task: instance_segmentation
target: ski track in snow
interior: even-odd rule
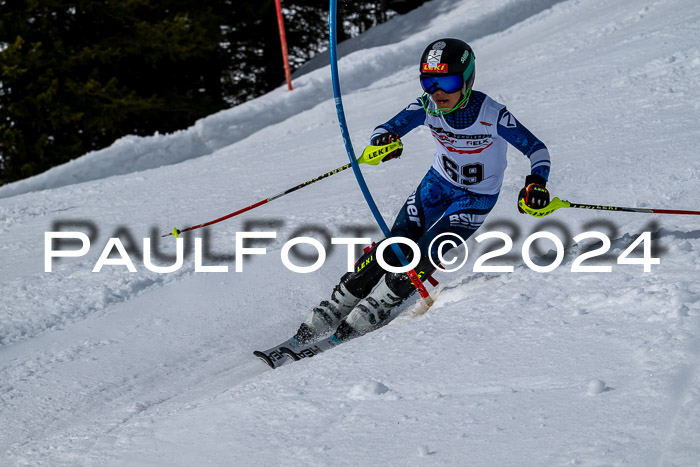
[[[314,225],[341,237],[370,217],[351,175],[339,175],[206,232],[220,264],[233,269],[234,235],[241,230],[276,230],[277,238],[267,243],[267,254],[244,262],[244,273],[195,273],[191,254],[176,274],[149,273],[135,254],[136,274],[115,265],[91,272],[109,236],[117,235],[142,254],[141,239],[215,218],[345,163],[326,68],[298,77],[292,94],[281,90],[202,120],[189,130],[146,138],[129,137],[38,177],[0,188],[0,385],[0,465],[273,465],[291,462],[310,465],[697,465],[700,455],[700,224],[694,216],[655,216],[564,209],[540,221],[516,214],[513,203],[529,164],[513,150],[500,201],[480,232],[504,231],[515,240],[511,252],[486,263],[514,265],[514,273],[439,273],[440,298],[427,314],[412,319],[403,314],[383,328],[309,360],[270,371],[250,354],[286,339],[313,304],[326,297],[346,263],[339,249],[316,274],[300,275],[284,270],[278,256],[285,240]],[[417,96],[415,61],[427,41],[452,34],[469,40],[477,53],[477,87],[503,102],[548,145],[553,156],[552,194],[576,202],[697,210],[700,173],[695,141],[700,110],[700,8],[691,0],[497,1],[485,6],[474,1],[436,0],[349,43],[340,65],[346,111],[356,147],[361,146],[373,128]],[[429,165],[433,142],[424,128],[405,136],[402,160],[364,171],[384,216],[393,217]],[[44,236],[58,221],[91,234],[91,250],[85,258],[54,260],[54,273],[44,273]],[[556,234],[566,246],[563,262],[554,272],[539,274],[524,266],[520,252],[525,237],[542,229]],[[611,250],[584,265],[611,265],[611,273],[571,273],[575,259],[599,246],[590,240],[576,246],[571,238],[594,229],[610,237]],[[616,258],[644,231],[652,232],[652,254],[662,260],[645,274],[640,265],[617,265]],[[481,246],[471,238],[465,272],[479,256],[500,246],[496,240]],[[532,249],[536,264],[552,261],[551,245],[544,241]],[[174,242],[158,239],[163,255],[174,255]]]

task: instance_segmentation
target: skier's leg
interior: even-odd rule
[[[425,236],[426,229],[439,219],[452,202],[452,186],[443,181],[435,169],[430,169],[424,177],[414,192],[409,196],[395,219],[391,232],[393,237],[404,237],[412,240],[420,245],[419,240]],[[339,326],[334,335],[341,339],[367,332],[382,324],[390,315],[391,309],[397,306],[414,292],[415,288],[407,274],[387,273],[378,283],[375,289],[357,304],[355,308]],[[423,254],[421,260],[415,270],[424,281],[435,269],[427,254]],[[385,261],[394,266],[401,266],[391,249],[385,249]],[[405,248],[404,252],[409,260],[413,257],[412,250]]]
[[[334,334],[336,338],[342,341],[370,331],[380,326],[389,318],[392,309],[399,305],[416,291],[416,289],[407,273],[390,273],[384,275],[374,290],[366,297],[360,300],[354,308],[340,324]],[[426,257],[422,257],[418,264],[414,269],[423,281],[435,271],[434,261]]]
[[[301,342],[309,342],[318,336],[336,328],[358,303],[370,293],[380,281],[386,272],[379,266],[375,256],[376,246],[360,257],[353,272],[345,274],[334,289],[330,300],[321,302],[308,316],[306,321],[301,325],[294,338]],[[443,184],[439,183],[439,176],[435,170],[430,169],[417,188],[408,198],[399,213],[392,229],[392,236],[403,236],[417,241],[423,235],[425,228],[440,216],[449,205],[451,200],[440,192]],[[385,250],[385,259],[390,265],[401,266],[391,248]],[[424,195],[433,200],[427,214],[436,218],[425,217],[422,198]],[[390,291],[384,291],[386,303],[389,299]],[[403,251],[409,256],[410,248]]]
[[[385,272],[379,265],[375,255],[378,244],[374,246],[363,254],[356,264],[353,272],[349,272],[343,275],[340,281],[334,288],[329,301],[325,300],[315,307],[302,324],[295,335],[295,339],[301,343],[306,343],[336,328],[343,318],[347,316],[362,298],[366,297],[377,284]],[[396,262],[393,252],[386,255],[387,261]]]
[[[454,237],[446,236],[444,245],[440,239],[433,241],[439,236],[446,233],[458,235],[465,241],[480,228],[497,200],[498,195],[478,195],[470,193],[455,201],[417,242],[419,248],[423,256],[440,257],[437,251],[441,249],[442,256],[453,247]]]
[[[440,217],[451,204],[450,188],[440,181],[440,177],[436,170],[431,168],[414,191],[407,199],[403,206],[399,211],[391,230],[392,237],[406,237],[417,242],[431,225]]]
[[[437,220],[427,219],[430,227],[417,241],[422,257],[415,269],[420,278],[424,280],[434,272],[438,261],[429,259],[438,257],[439,242],[432,243],[438,235],[448,232],[455,233],[466,240],[481,226],[497,199],[497,195],[478,195],[463,191],[460,196],[453,198],[453,202]],[[390,316],[391,310],[413,294],[416,290],[407,274],[387,273],[377,286],[366,298],[362,299],[340,324],[334,335],[341,341],[370,331],[381,325]],[[405,221],[406,216],[400,214],[395,225],[396,230],[408,225]],[[451,248],[453,244],[448,244],[440,251],[443,255]],[[426,212],[421,208],[420,213]],[[410,228],[403,231],[409,232]]]
[[[382,280],[385,272],[379,265],[374,255],[376,247],[365,254],[358,262],[354,272],[346,274],[335,288],[330,301],[325,301],[316,307],[301,326],[295,338],[307,342],[319,335],[325,333],[339,325],[338,331],[363,333],[379,325],[386,320],[391,310],[414,292],[415,288],[406,274],[389,274]],[[423,280],[435,270],[429,258],[428,245],[433,236],[442,232],[435,229],[436,224],[441,229],[448,228],[449,224],[439,224],[442,216],[464,196],[473,194],[455,187],[443,179],[434,169],[430,169],[416,189],[408,198],[399,212],[392,228],[392,236],[402,236],[415,241],[421,248],[422,258],[416,271]],[[401,265],[391,249],[385,249],[385,261],[394,266]],[[428,239],[427,227],[435,234]],[[493,203],[488,202],[487,213],[495,202],[495,197]],[[410,258],[411,250],[406,248],[405,253]],[[349,320],[342,321],[347,315]],[[474,201],[468,200],[467,205]],[[352,311],[356,306],[358,311]]]

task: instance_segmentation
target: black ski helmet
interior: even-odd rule
[[[461,75],[465,84],[462,89],[463,93],[472,88],[475,77],[475,56],[470,46],[465,42],[461,40],[452,38],[443,38],[432,42],[426,48],[421,56],[420,65],[420,78],[435,76]]]

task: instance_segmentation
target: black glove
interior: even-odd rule
[[[525,199],[525,204],[530,207],[536,209],[541,209],[548,205],[550,201],[550,196],[548,190],[545,188],[546,182],[544,178],[538,175],[529,175],[526,178],[524,187],[520,191],[518,198],[518,209],[521,214],[525,212],[520,208],[519,203],[520,199]]]
[[[399,136],[394,133],[383,133],[374,137],[371,142],[373,146],[383,146],[399,140]],[[382,162],[386,162],[392,159],[398,158],[402,155],[403,148],[399,148],[389,153],[383,157]]]

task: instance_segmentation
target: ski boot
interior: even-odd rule
[[[353,338],[371,331],[386,323],[393,310],[417,290],[406,273],[387,273],[372,292],[363,299],[359,301],[355,307],[339,325],[334,334],[335,338],[341,342]],[[426,278],[434,272],[435,268],[429,258],[423,257],[415,269],[419,277]]]
[[[317,339],[321,336],[336,328],[342,319],[350,313],[360,299],[351,293],[342,281],[334,289],[331,295],[331,299],[327,301],[323,301],[316,307],[312,311],[305,322],[301,324],[294,338],[298,343],[304,345]]]
[[[379,265],[375,255],[377,244],[366,249],[355,265],[354,271],[344,274],[339,283],[333,290],[330,300],[321,302],[308,316],[306,321],[302,324],[293,338],[301,344],[305,344],[313,341],[337,328],[339,324],[353,309],[362,298],[368,295],[384,274],[384,270]]]

